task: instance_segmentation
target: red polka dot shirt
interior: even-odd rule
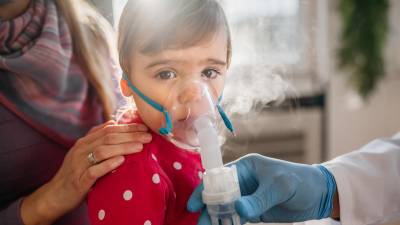
[[[199,213],[191,213],[186,210],[187,201],[195,187],[200,183],[203,171],[199,153],[182,149],[179,148],[158,134],[152,132],[153,139],[150,143],[145,144],[142,152],[125,156],[125,161],[119,168],[98,180],[88,195],[88,201],[89,217],[92,225],[196,225],[199,216]]]

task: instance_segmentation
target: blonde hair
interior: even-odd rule
[[[144,53],[150,54],[159,52],[165,49],[175,49],[193,46],[208,37],[223,29],[227,35],[227,62],[229,66],[231,55],[231,38],[226,16],[220,4],[215,0],[128,0],[120,19],[118,43],[119,57],[120,64],[123,72],[129,75],[130,71],[132,52],[137,51]]]
[[[116,73],[112,68],[112,63],[117,61],[116,47],[114,44],[113,29],[106,19],[99,14],[86,0],[56,0],[58,7],[67,21],[70,31],[72,37],[74,53],[87,75],[89,82],[95,89],[103,106],[103,114],[106,119],[110,119],[116,106],[116,97],[114,93],[112,75]]]

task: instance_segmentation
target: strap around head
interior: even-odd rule
[[[225,126],[231,131],[231,133],[235,134],[233,125],[228,117],[220,105],[218,103],[217,108],[221,117],[224,122]]]
[[[221,95],[218,99],[218,101],[217,108],[221,117],[224,122],[224,123],[228,130],[230,130],[231,133],[235,134],[233,125],[229,118],[226,114],[223,109],[220,105],[220,103],[222,100],[223,95],[221,93]]]
[[[163,112],[165,111],[164,107],[159,104],[151,99],[145,95],[138,89],[134,86],[130,79],[125,75],[127,74],[123,74],[123,79],[127,81],[128,82],[128,86],[138,95],[145,101],[149,104],[156,109],[161,112]]]
[[[122,75],[122,78],[126,81],[127,81],[129,87],[146,102],[154,108],[162,113],[163,113],[166,123],[166,127],[163,127],[159,129],[159,133],[163,135],[165,135],[169,134],[172,130],[172,122],[168,112],[164,107],[151,99],[142,93],[139,89],[135,87],[131,81],[126,75],[124,72]]]

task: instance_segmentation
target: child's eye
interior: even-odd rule
[[[176,73],[172,71],[163,71],[159,73],[158,73],[156,77],[160,79],[166,80],[171,79],[173,79],[177,77]]]
[[[209,79],[213,79],[217,77],[219,74],[220,76],[220,72],[214,69],[207,69],[203,71],[202,72],[202,76],[203,76]]]

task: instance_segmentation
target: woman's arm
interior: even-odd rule
[[[21,200],[20,207],[15,205],[2,210],[1,214],[20,216],[20,218],[9,219],[6,223],[14,224],[14,220],[19,221],[24,225],[45,224],[50,224],[58,218],[78,206],[85,197],[88,191],[97,179],[120,165],[124,159],[123,155],[141,151],[143,143],[150,141],[151,135],[143,132],[148,129],[142,125],[133,124],[129,125],[113,125],[114,122],[109,122],[95,128],[84,137],[77,142],[67,154],[61,167],[52,179],[34,192]],[[94,152],[95,157],[98,163],[93,165],[90,164],[87,157],[90,152]],[[12,211],[17,209],[18,212]],[[5,215],[3,219],[8,217]]]

